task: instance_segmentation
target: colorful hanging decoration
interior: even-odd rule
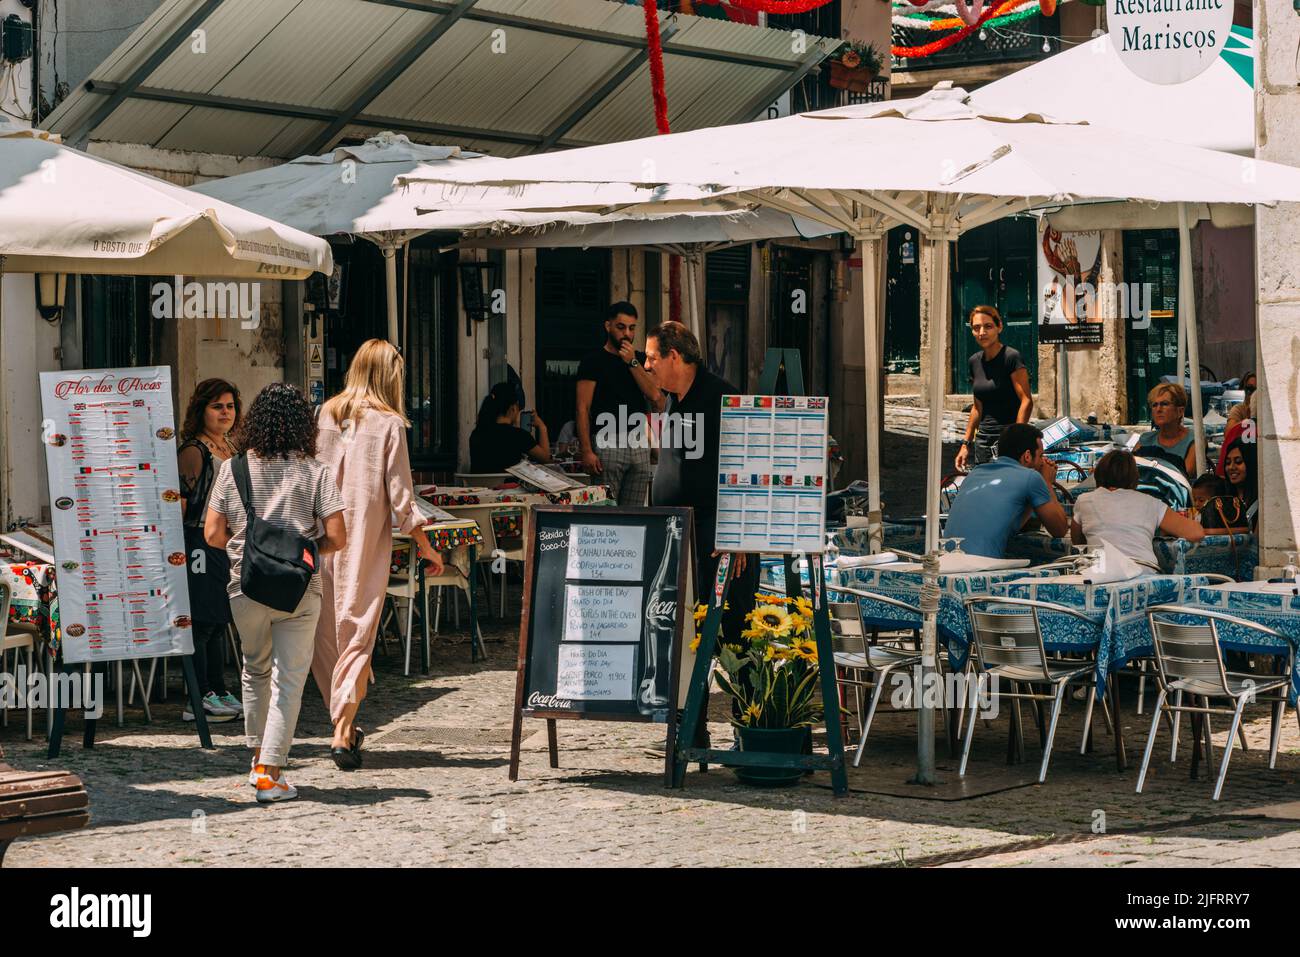
[[[913,46],[891,46],[892,57],[914,59],[926,57],[957,44],[978,30],[994,30],[1020,22],[1039,15],[1053,16],[1062,0],[894,0],[892,22],[894,26],[916,31],[939,32],[955,31],[935,41]]]
[[[828,4],[832,0],[728,0],[732,5],[743,9],[772,14],[797,14],[804,13]]]

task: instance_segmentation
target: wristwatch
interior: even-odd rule
[[[629,362],[627,364],[629,368],[636,368],[640,367],[639,359],[634,355],[633,359]]]

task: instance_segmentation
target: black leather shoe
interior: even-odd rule
[[[332,747],[330,751],[330,755],[337,767],[341,770],[355,770],[361,768],[361,762],[360,755],[351,748]]]

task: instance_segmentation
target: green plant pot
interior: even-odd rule
[[[737,728],[741,751],[779,754],[800,755],[804,753],[810,730],[806,728],[783,729]],[[733,769],[740,780],[751,785],[773,787],[793,785],[801,779],[804,773],[800,768],[748,767],[737,767]]]

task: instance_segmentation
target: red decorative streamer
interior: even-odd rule
[[[729,0],[731,5],[743,9],[772,14],[797,14],[807,12],[827,4],[832,0]],[[922,4],[926,1],[921,0]]]
[[[645,18],[651,82],[657,133],[665,134],[670,132],[667,107],[662,44],[658,19],[657,0],[643,0],[643,9]]]
[[[1003,4],[998,7],[990,7],[986,9],[976,22],[965,27],[958,31],[936,41],[916,47],[907,47],[891,46],[891,56],[899,58],[922,58],[952,46],[974,33],[982,24],[996,15]]]

